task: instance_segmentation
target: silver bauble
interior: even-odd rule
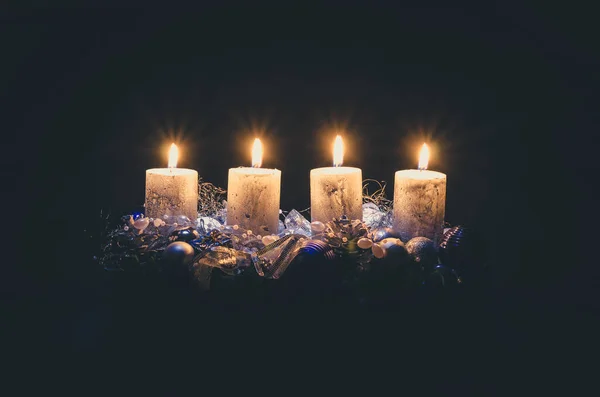
[[[191,226],[192,224],[191,220],[186,216],[184,215],[165,215],[162,217],[164,222],[168,225],[185,226]]]
[[[185,242],[180,241],[176,241],[168,245],[165,249],[163,253],[163,260],[170,264],[175,265],[186,265],[190,263],[194,256],[195,251],[191,245]]]
[[[406,243],[405,247],[407,251],[410,256],[415,262],[420,264],[425,267],[431,267],[437,263],[438,261],[437,249],[434,243],[431,239],[424,237],[414,237]]]
[[[311,223],[311,231],[313,235],[317,235],[322,233],[324,232],[326,227],[324,223],[319,221],[315,221]]]

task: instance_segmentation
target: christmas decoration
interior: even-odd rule
[[[437,251],[433,241],[425,237],[414,237],[406,243],[406,250],[413,260],[415,262],[419,264],[427,270],[431,268],[438,262]]]
[[[108,271],[138,271],[170,274],[184,270],[195,287],[202,291],[214,291],[214,280],[228,280],[229,285],[235,285],[236,280],[274,280],[276,284],[286,274],[286,288],[295,285],[298,291],[313,278],[323,278],[320,287],[334,291],[352,291],[349,295],[360,301],[367,299],[384,299],[403,289],[423,286],[436,288],[462,285],[465,271],[473,281],[475,272],[468,270],[473,268],[478,256],[474,254],[475,241],[470,231],[461,225],[446,229],[439,247],[429,238],[417,236],[404,243],[391,227],[392,202],[383,195],[384,185],[380,184],[376,193],[364,196],[363,220],[342,217],[324,222],[318,221],[310,222],[303,214],[309,210],[281,212],[277,233],[257,234],[238,225],[226,225],[227,203],[222,199],[225,191],[205,182],[200,182],[198,217],[193,220],[184,215],[149,218],[138,212],[123,216],[117,224],[106,224],[102,237],[101,251],[95,258]],[[262,288],[271,284],[254,283],[252,288]],[[110,218],[101,213],[103,223]]]
[[[192,246],[185,242],[177,241],[170,244],[165,248],[163,256],[163,260],[167,263],[172,265],[177,266],[189,263],[193,258],[194,254],[194,250]]]

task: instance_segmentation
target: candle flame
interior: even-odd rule
[[[333,151],[333,164],[336,168],[337,167],[341,166],[343,163],[344,147],[342,137],[338,134],[335,139]]]
[[[178,160],[179,154],[179,152],[177,147],[173,142],[172,144],[169,151],[168,164],[168,168],[176,168]]]
[[[428,166],[429,156],[430,158],[430,153],[429,148],[426,143],[424,143],[421,149],[419,157],[418,169],[421,170],[426,170]]]
[[[262,164],[263,152],[263,146],[261,141],[257,138],[255,138],[252,150],[252,167],[256,168],[260,168]]]

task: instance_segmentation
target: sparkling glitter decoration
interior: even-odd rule
[[[207,234],[213,230],[220,230],[223,224],[216,219],[206,216],[202,216],[197,219],[196,224],[196,228],[201,235]]]
[[[312,235],[311,223],[295,209],[292,209],[286,216],[284,221],[285,227],[287,232],[291,234],[300,234],[308,237]]]
[[[434,243],[431,239],[424,237],[416,237],[409,240],[406,244],[406,249],[411,257],[415,262],[420,264],[427,270],[435,265],[438,261],[437,250]]]
[[[258,251],[251,256],[253,263],[258,274],[267,278],[277,279],[283,274],[290,263],[298,253],[298,249],[306,238],[305,236],[296,234],[289,234]]]
[[[194,266],[209,266],[218,268],[228,275],[238,275],[246,268],[252,265],[250,254],[231,248],[220,246],[215,246],[205,251],[194,259]]]
[[[378,183],[379,189],[371,195],[364,189],[362,212],[363,220],[346,218],[310,222],[303,214],[308,210],[283,212],[279,209],[279,226],[277,231],[267,232],[249,230],[238,224],[226,225],[227,203],[222,199],[225,191],[207,183],[200,183],[199,216],[192,220],[183,214],[148,217],[138,212],[120,217],[120,222],[108,225],[108,215],[102,214],[105,230],[96,234],[102,238],[101,252],[96,259],[107,271],[149,271],[167,275],[169,269],[183,269],[199,289],[208,291],[216,274],[219,281],[222,274],[227,280],[278,279],[288,272],[288,280],[296,280],[299,274],[315,279],[337,280],[345,289],[353,289],[356,294],[371,294],[385,284],[389,293],[413,284],[436,287],[461,284],[480,276],[480,269],[472,265],[475,241],[470,230],[457,226],[445,229],[439,250],[443,265],[438,262],[438,246],[429,238],[418,236],[403,244],[398,233],[391,228],[391,203],[383,194],[384,185]],[[322,265],[318,258],[330,260],[331,264],[325,273],[315,271],[311,264]]]

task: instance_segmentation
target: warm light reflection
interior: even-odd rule
[[[261,139],[255,138],[252,150],[252,167],[256,168],[260,168],[262,164],[263,152],[263,146],[260,140]]]
[[[333,165],[336,167],[342,166],[343,162],[344,148],[343,141],[340,135],[337,135],[335,139],[333,151]]]
[[[179,154],[179,152],[177,147],[173,142],[172,144],[169,151],[168,164],[168,168],[176,168],[178,160]]]
[[[430,158],[430,152],[428,147],[426,143],[424,143],[421,149],[419,157],[418,169],[421,170],[426,170],[428,166],[429,156]]]

